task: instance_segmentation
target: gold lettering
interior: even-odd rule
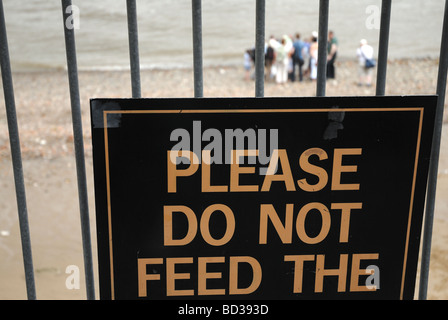
[[[232,157],[230,175],[230,192],[258,192],[259,186],[257,185],[240,185],[239,180],[239,176],[242,174],[255,174],[255,167],[239,167],[240,161],[240,157],[247,156],[258,156],[258,150],[232,150],[231,157]]]
[[[263,192],[269,191],[273,181],[283,181],[285,185],[287,191],[296,191],[294,181],[291,170],[290,164],[288,158],[287,151],[283,149],[278,150],[273,150],[273,151],[269,165],[261,190]],[[280,161],[282,170],[282,174],[274,174],[274,173]]]
[[[176,273],[175,268],[176,264],[189,264],[193,263],[193,257],[189,258],[166,258],[166,267],[167,289],[167,296],[190,296],[194,295],[194,290],[177,290],[175,287],[175,281],[183,279],[190,279],[190,273]]]
[[[311,244],[316,244],[321,242],[325,239],[329,232],[331,224],[331,219],[330,214],[328,208],[324,205],[320,203],[314,202],[316,203],[310,203],[303,206],[299,212],[296,222],[296,227],[297,233],[299,237],[304,243]],[[305,221],[308,214],[312,209],[317,209],[321,215],[322,219],[322,224],[321,229],[319,233],[316,237],[312,238],[307,235],[305,228]]]
[[[163,264],[163,259],[161,258],[150,258],[148,259],[138,259],[138,291],[139,297],[146,297],[148,296],[147,291],[147,281],[156,280],[160,280],[160,274],[148,274],[147,271],[147,265]]]
[[[228,190],[228,186],[212,186],[211,183],[211,163],[210,165],[211,159],[211,150],[203,150],[202,155],[202,169],[201,167],[202,174],[202,192],[227,192]]]
[[[303,275],[303,266],[305,261],[314,261],[316,256],[312,255],[288,255],[284,257],[284,261],[288,262],[289,261],[294,262],[294,276],[293,289],[293,293],[301,293],[302,291]]]
[[[205,241],[209,244],[213,246],[221,246],[229,242],[233,236],[235,229],[235,220],[234,215],[232,211],[228,206],[221,204],[216,204],[210,206],[206,208],[202,215],[200,223],[200,227],[201,233]],[[209,223],[211,215],[216,211],[220,211],[225,214],[227,224],[226,225],[226,232],[224,236],[220,239],[215,239],[211,236],[209,228]]]
[[[360,261],[363,260],[376,260],[379,258],[379,254],[354,254],[352,260],[352,266],[350,286],[350,291],[354,292],[367,291],[376,291],[376,288],[367,288],[367,286],[360,286],[359,283],[359,276],[364,275],[368,275],[369,273],[364,269],[360,270]]]
[[[218,279],[222,278],[222,272],[207,272],[207,263],[225,263],[225,257],[198,257],[198,295],[225,295],[225,289],[207,289],[207,279]]]
[[[348,263],[348,254],[340,254],[340,260],[339,269],[325,269],[325,255],[317,255],[316,262],[316,273],[315,288],[315,292],[323,292],[323,280],[324,276],[338,276],[338,292],[344,292],[346,289],[347,267]]]
[[[167,173],[168,193],[177,193],[177,177],[183,177],[192,176],[198,169],[199,164],[199,160],[197,156],[194,152],[188,151],[173,151],[169,150],[167,158]],[[190,163],[187,169],[182,170],[177,167],[177,158],[185,158],[189,159]]]
[[[332,203],[331,205],[331,209],[334,210],[334,209],[338,209],[342,210],[341,220],[340,239],[340,243],[344,243],[348,242],[349,234],[350,217],[352,208],[353,209],[362,209],[362,203]]]
[[[164,206],[164,246],[182,246],[188,244],[193,240],[196,235],[197,231],[197,222],[195,214],[191,209],[185,206]],[[172,223],[173,217],[172,218],[173,212],[177,212],[182,213],[187,217],[188,221],[188,230],[186,236],[182,239],[173,239],[173,232],[172,234],[173,227]]]
[[[333,173],[332,176],[332,186],[331,190],[360,190],[360,184],[341,184],[341,174],[344,172],[357,172],[358,167],[356,165],[350,166],[346,165],[342,165],[342,160],[343,156],[350,155],[362,155],[362,149],[335,149],[334,152]]]
[[[274,208],[272,204],[261,204],[260,209],[260,225],[259,244],[267,244],[267,230],[268,218],[272,223],[283,244],[292,242],[293,210],[293,204],[286,204],[285,224],[283,225],[277,213]]]
[[[262,269],[259,263],[256,259],[252,257],[247,256],[245,257],[230,257],[229,293],[231,295],[237,295],[250,294],[257,290],[261,283],[262,277]],[[252,283],[246,288],[238,288],[238,265],[241,263],[248,263],[251,267],[253,271],[253,276]]]
[[[328,155],[323,149],[317,148],[311,148],[304,152],[300,157],[299,162],[300,166],[305,172],[310,173],[318,177],[319,179],[317,183],[313,185],[309,184],[306,179],[298,180],[298,186],[303,190],[309,192],[316,192],[321,190],[327,185],[328,179],[328,175],[325,169],[322,168],[309,163],[309,158],[313,155],[317,155],[320,160],[324,160],[328,159]]]

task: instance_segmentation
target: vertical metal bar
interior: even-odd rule
[[[319,24],[318,47],[318,58],[317,81],[317,96],[322,97],[326,95],[326,85],[327,63],[327,56],[328,34],[329,6],[329,0],[320,0],[319,11]]]
[[[141,89],[140,68],[139,51],[138,32],[137,13],[136,0],[127,0],[127,17],[128,23],[129,45],[130,59],[131,71],[132,93],[133,98],[141,98]]]
[[[6,26],[2,0],[0,0],[0,60],[6,110],[10,142],[16,193],[22,247],[27,293],[28,300],[35,300],[36,296],[33,265],[31,244],[28,217],[25,188],[19,134],[17,119],[14,93],[12,75],[10,63]]]
[[[419,299],[423,300],[427,298],[427,291],[429,276],[430,260],[433,224],[436,196],[436,192],[441,139],[443,124],[443,118],[446,90],[448,70],[448,0],[445,3],[444,19],[441,45],[437,87],[438,101],[436,113],[436,117],[431,155],[431,159],[429,173],[425,219],[423,240],[422,249],[422,254],[419,291]]]
[[[78,189],[81,223],[84,260],[86,288],[87,294],[87,299],[94,300],[95,296],[93,270],[93,265],[91,245],[88,199],[87,190],[86,173],[84,151],[82,121],[79,91],[78,73],[74,26],[69,24],[70,18],[73,22],[72,13],[72,0],[62,0],[62,6],[67,62],[71,104],[76,164],[78,185]]]
[[[388,58],[389,36],[390,31],[391,9],[391,4],[392,0],[382,0],[381,20],[380,31],[378,59],[377,81],[376,88],[376,96],[384,96],[386,87],[387,63]]]
[[[194,95],[197,99],[203,97],[203,67],[202,44],[202,4],[201,0],[192,0],[192,5],[193,43],[193,51],[194,73]]]
[[[256,41],[255,64],[255,97],[264,97],[264,81],[265,59],[265,6],[265,0],[256,0]]]

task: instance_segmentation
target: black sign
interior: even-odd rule
[[[181,99],[99,99],[91,101],[100,287],[101,299],[413,299],[436,101],[434,96],[409,97]]]

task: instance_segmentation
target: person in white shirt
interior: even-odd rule
[[[246,50],[246,51],[244,54],[244,63],[245,75],[245,79],[246,81],[250,81],[250,74],[252,67],[253,62],[250,54],[250,50]]]
[[[366,63],[367,59],[373,59],[373,54],[374,54],[372,46],[369,45],[365,39],[361,39],[360,46],[357,50],[357,56],[359,61],[359,65],[358,70],[359,80],[358,85],[361,86],[364,84],[367,86],[371,86],[372,84],[373,67],[366,67]]]
[[[315,30],[312,34],[312,37],[309,51],[310,57],[310,79],[314,81],[317,79],[317,74],[318,54],[318,34]]]
[[[293,48],[291,39],[286,35],[284,35],[281,40],[281,43],[274,39],[271,39],[270,42],[271,45],[274,49],[274,58],[276,69],[276,84],[285,84],[288,80],[288,69],[289,61],[291,58],[292,47]]]

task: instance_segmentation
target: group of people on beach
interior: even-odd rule
[[[278,84],[284,84],[289,81],[293,82],[297,81],[301,82],[305,79],[312,81],[317,80],[318,48],[318,33],[314,31],[308,39],[302,40],[299,32],[294,37],[285,35],[280,39],[276,39],[273,35],[265,44],[265,79],[268,81],[274,81]],[[363,38],[357,51],[357,55],[359,63],[358,74],[358,85],[364,85],[371,86],[372,82],[372,70],[375,65],[373,57],[373,49]],[[337,57],[339,43],[333,31],[329,31],[328,35],[327,58],[327,66],[326,75],[327,79],[335,79],[336,75],[335,64]],[[246,80],[250,80],[252,76],[251,71],[255,61],[255,49],[250,49],[245,52],[244,59],[244,65],[246,72],[245,76]]]

